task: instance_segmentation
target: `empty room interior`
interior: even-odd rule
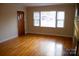
[[[79,56],[79,4],[77,3],[0,3],[0,56]]]

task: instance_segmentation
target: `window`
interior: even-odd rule
[[[64,27],[64,17],[65,15],[63,11],[58,11],[57,14],[57,27]]]
[[[63,11],[43,11],[39,12],[34,12],[33,15],[34,22],[34,26],[46,27],[50,27],[57,28],[55,27],[61,28],[65,27],[64,26],[65,12]]]
[[[39,26],[39,18],[40,20],[39,12],[34,12],[34,26]]]

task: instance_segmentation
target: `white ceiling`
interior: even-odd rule
[[[30,6],[44,6],[53,5],[57,5],[62,3],[18,3],[18,5],[27,6],[27,7]]]

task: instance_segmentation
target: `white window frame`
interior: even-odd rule
[[[56,24],[55,24],[55,27],[50,27],[50,28],[64,28],[65,26],[64,25],[65,25],[65,11],[56,11]],[[64,12],[64,19],[63,22],[64,22],[63,27],[57,27],[57,24],[58,24],[57,22],[58,22],[57,15],[58,12]],[[35,11],[35,12],[39,12],[39,26],[36,26],[36,27],[43,27],[41,26],[41,12],[43,12],[43,11]],[[33,24],[34,26],[36,25],[34,25],[34,12],[33,12]],[[44,11],[45,12],[45,11]]]

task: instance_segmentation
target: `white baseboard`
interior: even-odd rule
[[[10,40],[14,38],[18,37],[18,35],[13,35],[15,36],[11,36],[7,38],[0,41],[0,43],[4,42],[8,40]]]
[[[60,35],[56,34],[46,33],[40,33],[30,32],[28,33],[37,34],[49,35],[61,36],[66,37],[71,37],[72,38],[74,36],[68,35]]]
[[[29,33],[35,34],[38,34],[49,35],[61,36],[66,37],[71,37],[73,36],[65,35],[61,35],[48,33],[40,33],[30,32]],[[11,39],[18,37],[18,35],[13,35],[15,36],[11,36],[5,39],[1,40],[0,39],[0,43],[4,42]],[[26,31],[25,34],[28,34],[28,31],[27,33]]]

